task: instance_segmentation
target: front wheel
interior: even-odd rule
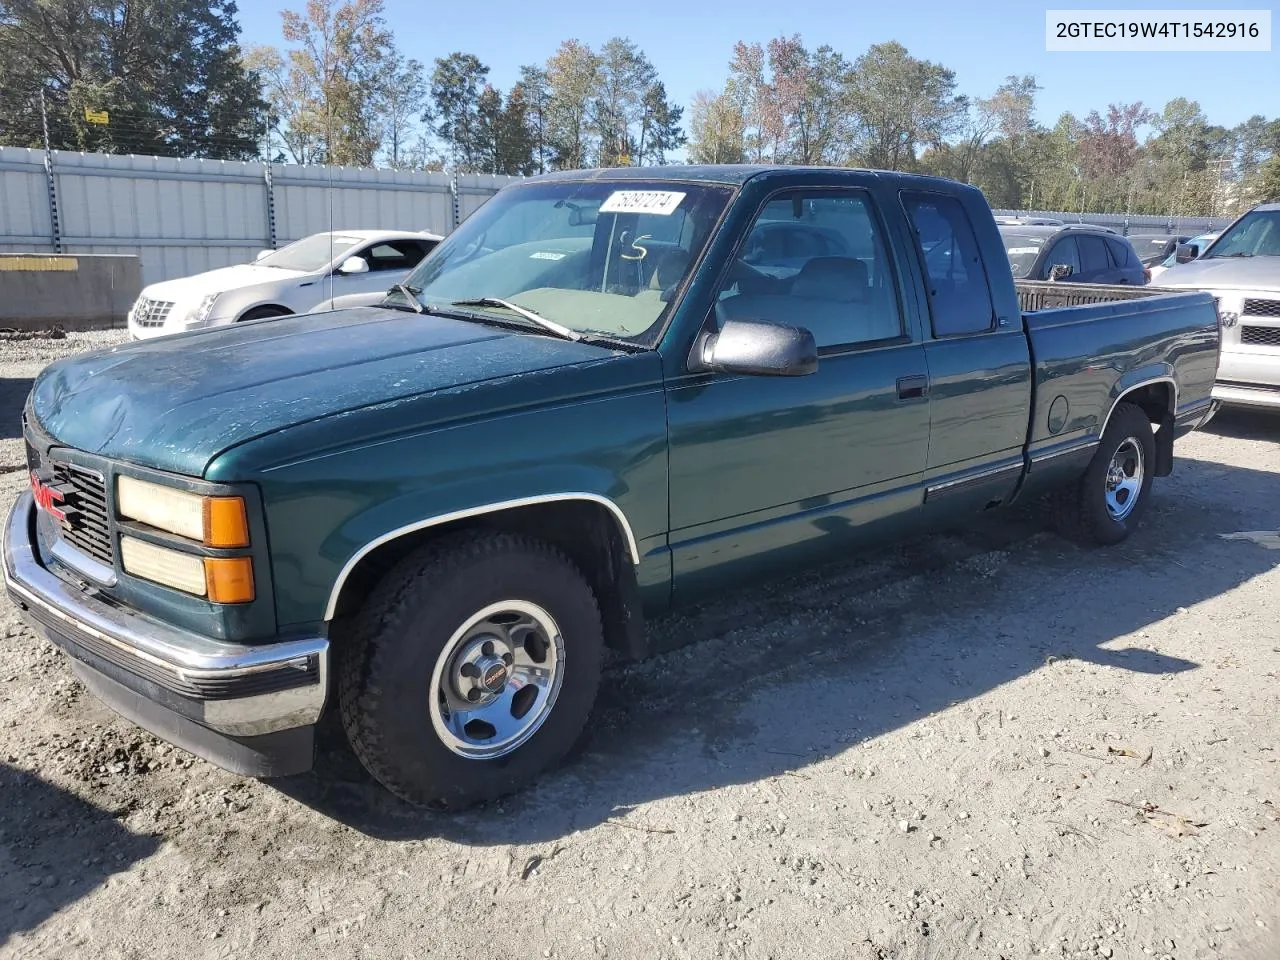
[[[1078,482],[1058,493],[1052,503],[1055,524],[1062,533],[1074,539],[1105,545],[1116,544],[1125,539],[1138,524],[1147,507],[1155,459],[1155,444],[1150,420],[1144,411],[1128,402],[1116,406],[1093,458]]]
[[[440,541],[406,558],[372,594],[357,618],[350,648],[340,654],[339,700],[343,723],[355,753],[371,774],[400,798],[431,808],[457,810],[519,790],[566,756],[583,731],[596,697],[603,655],[603,633],[596,598],[580,572],[558,550],[526,538],[495,534]]]

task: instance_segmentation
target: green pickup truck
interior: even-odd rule
[[[308,770],[322,711],[337,710],[354,751],[375,778],[404,799],[453,810],[518,790],[565,757],[589,723],[607,649],[631,659],[655,654],[645,619],[720,588],[1038,497],[1068,534],[1103,544],[1123,540],[1144,513],[1152,479],[1172,471],[1174,439],[1209,419],[1221,332],[1212,296],[1190,292],[1054,307],[1054,284],[1015,285],[994,219],[980,191],[948,180],[848,169],[698,166],[558,173],[504,187],[376,306],[246,323],[100,350],[50,364],[35,382],[22,417],[32,486],[14,504],[3,541],[8,594],[69,660],[87,687],[127,718],[234,772],[269,778]]]

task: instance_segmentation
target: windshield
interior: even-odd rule
[[[731,187],[667,181],[594,181],[541,181],[503,189],[463,223],[409,275],[404,284],[428,307],[446,310],[457,301],[502,298],[577,333],[601,334],[647,344],[656,340],[670,303],[701,251],[733,192]],[[482,305],[478,311],[520,322],[517,314],[500,306]]]
[[[256,261],[256,265],[306,272],[313,272],[319,270],[360,243],[362,238],[326,233],[320,233],[296,241]]]
[[[1234,225],[1223,233],[1203,257],[1207,259],[1233,257],[1265,256],[1270,257],[1280,256],[1280,210],[1253,211],[1245,215]]]
[[[1014,279],[1027,277],[1032,269],[1045,239],[1043,236],[1033,236],[1014,234],[1001,233]]]

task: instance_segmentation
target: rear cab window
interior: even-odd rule
[[[923,261],[934,337],[941,338],[977,334],[995,329],[995,318],[986,268],[972,223],[962,203],[956,197],[920,192],[902,192],[901,201],[916,238]]]

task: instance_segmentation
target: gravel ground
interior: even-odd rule
[[[1144,528],[1119,549],[1082,551],[1043,531],[1031,516],[1013,515],[737,596],[653,626],[695,639],[692,648],[609,674],[592,736],[577,759],[529,792],[492,808],[446,819],[403,807],[365,778],[337,738],[330,738],[317,773],[269,784],[237,778],[170,748],[116,717],[84,692],[58,654],[0,606],[0,957],[406,957],[805,958],[1269,958],[1280,956],[1280,682],[1280,541],[1220,535],[1277,529],[1280,418],[1227,413],[1180,445],[1175,477],[1160,481]],[[109,341],[114,335],[0,344],[2,503],[24,484],[17,415],[31,375],[53,356]]]

